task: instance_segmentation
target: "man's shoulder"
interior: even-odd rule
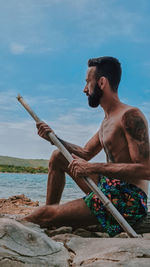
[[[133,106],[125,105],[125,107],[121,115],[122,124],[123,123],[124,123],[128,121],[130,121],[130,122],[134,120],[135,121],[140,120],[138,119],[143,120],[147,123],[146,119],[142,111],[138,108]]]
[[[126,132],[134,139],[139,140],[137,141],[142,141],[142,138],[148,141],[148,124],[146,119],[144,115],[140,109],[136,107],[130,107],[126,110],[125,110],[122,116],[121,123],[122,121],[122,126],[125,132]]]
[[[123,113],[125,113],[131,111],[140,111],[141,113],[140,109],[134,106],[129,105],[125,104],[123,104]]]

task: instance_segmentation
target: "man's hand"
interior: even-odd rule
[[[53,145],[54,145],[51,141],[49,137],[48,138],[48,133],[53,133],[54,135],[54,131],[45,123],[43,122],[40,122],[36,123],[36,126],[38,130],[38,135],[44,139],[48,141]]]
[[[90,175],[90,165],[92,164],[83,159],[73,154],[72,155],[73,159],[74,158],[71,163],[70,163],[68,167],[70,172],[71,172],[71,173],[75,178],[84,177],[88,175],[89,173]]]

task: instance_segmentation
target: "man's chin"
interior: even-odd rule
[[[98,107],[100,103],[92,103],[88,101],[88,105],[92,108],[97,108]]]

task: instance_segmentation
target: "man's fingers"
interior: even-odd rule
[[[38,123],[37,127],[38,129],[38,134],[42,137],[47,139],[48,135],[48,133],[53,132],[54,134],[54,132],[47,124],[43,123]]]
[[[39,128],[42,124],[46,124],[45,123],[41,121],[36,123],[36,127],[39,129]]]
[[[43,125],[39,126],[38,130],[43,131],[45,130],[49,130],[49,132],[52,132],[52,129],[47,125]]]
[[[68,166],[69,169],[71,169],[75,162],[74,158]]]
[[[51,141],[51,139],[48,134],[48,133],[52,133],[55,134],[53,130],[44,122],[40,122],[36,123],[36,126],[38,130],[38,135],[44,139],[48,141],[53,145],[55,144]]]
[[[72,153],[72,157],[75,159],[78,159],[81,158],[76,155]]]
[[[41,137],[46,137],[44,138],[48,137],[48,133],[50,133],[49,129],[45,129],[43,132],[43,130],[39,130],[38,133]]]
[[[71,173],[73,173],[76,167],[76,160],[73,160],[69,165],[68,167]]]
[[[37,124],[36,122],[37,129],[43,131],[41,130],[49,129],[50,132],[54,132],[53,131],[46,123],[42,122],[38,122]]]
[[[52,132],[52,131],[49,127],[45,126],[41,127],[39,127],[38,132],[44,132],[49,131],[47,132]]]
[[[68,168],[70,172],[73,176],[73,177],[78,178],[83,176],[83,174],[81,172],[80,163],[79,165],[78,159],[73,159],[72,161],[68,166]]]
[[[76,166],[71,166],[70,171],[71,172],[74,177],[75,175]]]

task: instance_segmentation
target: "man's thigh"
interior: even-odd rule
[[[77,199],[64,204],[57,205],[56,207],[57,209],[56,216],[53,221],[53,224],[57,226],[63,226],[61,225],[77,227],[90,225],[94,224],[98,224],[98,221],[94,215],[92,214],[91,213],[90,209],[88,208],[83,199]]]

